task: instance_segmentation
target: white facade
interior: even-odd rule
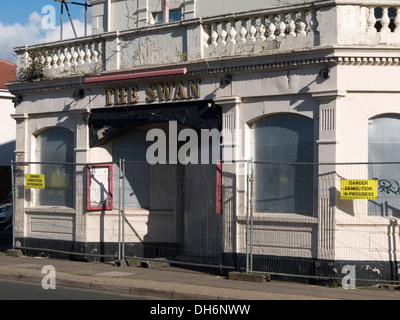
[[[390,179],[397,181],[397,171],[390,177],[370,177],[367,164],[379,152],[372,151],[372,136],[375,118],[398,116],[400,56],[400,1],[273,1],[170,1],[170,10],[181,9],[181,21],[159,24],[155,22],[156,14],[162,12],[160,0],[129,1],[93,0],[93,36],[67,41],[16,49],[20,66],[24,65],[33,50],[44,47],[44,80],[31,82],[23,81],[12,86],[12,93],[24,99],[16,108],[17,134],[16,161],[38,162],[38,138],[47,128],[62,127],[73,133],[75,163],[91,163],[115,161],[118,137],[105,138],[108,130],[118,124],[100,123],[106,112],[126,113],[130,122],[136,120],[135,108],[162,110],[207,104],[221,109],[221,130],[241,130],[233,144],[222,143],[222,150],[233,148],[237,161],[260,157],[261,161],[287,161],[331,164],[316,167],[311,193],[316,195],[308,213],[298,212],[301,197],[295,196],[292,208],[288,199],[286,209],[269,212],[267,207],[254,212],[253,255],[297,258],[312,261],[333,261],[360,262],[367,271],[367,261],[374,265],[392,263],[399,252],[399,233],[397,209],[386,209],[385,214],[371,214],[368,200],[341,200],[340,195],[340,179]],[[72,207],[51,207],[35,206],[26,194],[17,204],[15,234],[19,242],[43,239],[89,243],[118,241],[118,210],[86,212],[79,194],[75,194]],[[170,181],[181,178],[177,171],[170,176],[162,201],[156,197],[157,183],[148,182],[154,193],[146,203],[146,208],[139,206],[126,209],[126,243],[152,242],[179,243],[181,207],[176,197],[180,187]],[[247,168],[241,163],[223,165],[224,198],[221,241],[218,245],[224,253],[245,254],[249,187],[246,178]],[[285,148],[274,157],[258,151],[264,139],[256,140],[258,127],[270,130],[278,123],[282,132],[287,132],[278,115],[295,115],[290,125],[298,124],[299,135],[312,145],[311,154],[303,154],[299,149],[296,158]],[[133,144],[136,154],[144,154],[145,146],[134,144],[135,138],[120,136]],[[388,145],[396,146],[397,139],[374,133]],[[398,161],[395,148],[392,157],[381,157],[382,161]],[[159,126],[156,121],[146,117],[148,125]],[[267,180],[270,184],[283,185],[287,182]],[[360,163],[354,166],[342,166],[335,163]],[[85,90],[82,99],[76,96],[79,89]],[[173,90],[170,97],[165,91],[167,86]],[[265,148],[272,148],[275,142],[271,140]],[[148,174],[153,177],[161,174],[154,171]],[[117,154],[132,154],[124,149]],[[104,235],[97,231],[104,225]],[[117,129],[124,128],[121,121]],[[388,273],[384,268],[378,272]],[[255,187],[264,190],[261,184]]]
[[[119,31],[137,28],[141,28],[157,24],[157,15],[162,15],[163,11],[163,2],[155,0],[141,0],[137,1],[115,0],[92,0],[93,8],[92,16],[93,26],[93,34],[98,34],[109,31]],[[283,1],[278,0],[254,1],[245,2],[236,0],[222,0],[218,2],[207,0],[201,2],[194,0],[170,0],[168,6],[169,10],[173,12],[180,12],[182,20],[188,20],[194,18],[206,18],[214,16],[236,14],[251,11],[259,11],[268,8],[272,8],[282,6],[296,5],[300,2],[296,0]],[[300,3],[312,3],[315,1],[307,0]]]

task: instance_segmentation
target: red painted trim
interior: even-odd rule
[[[106,82],[126,80],[132,80],[144,78],[157,77],[169,76],[178,75],[182,75],[187,73],[187,68],[177,68],[175,69],[170,69],[150,71],[126,74],[103,76],[88,78],[85,79],[85,83],[95,83]]]

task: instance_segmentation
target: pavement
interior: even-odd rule
[[[147,268],[136,266],[116,265],[111,263],[93,262],[81,262],[66,260],[26,256],[13,256],[5,254],[0,254],[0,280],[8,280],[42,284],[43,277],[47,274],[42,273],[43,266],[49,265],[53,266],[56,272],[56,287],[60,286],[113,292],[148,297],[153,297],[163,300],[400,300],[400,290],[390,287],[379,288],[366,287],[351,289],[336,288],[298,283],[277,281],[272,280],[260,282],[251,281],[233,280],[226,276],[219,276],[167,265]]]

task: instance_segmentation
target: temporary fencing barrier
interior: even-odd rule
[[[398,262],[400,251],[400,163],[279,163],[252,161],[215,164],[161,164],[151,165],[143,161],[130,161],[122,159],[116,162],[87,164],[26,162],[12,163],[14,199],[14,246],[32,252],[91,259],[138,260],[162,261],[182,265],[265,273],[282,278],[305,279],[319,281],[338,281],[344,277],[343,266],[356,265],[357,279],[373,283],[398,281]]]

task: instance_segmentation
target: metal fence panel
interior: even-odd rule
[[[254,203],[250,221],[254,221],[251,230],[250,256],[252,260],[250,270],[254,272],[266,272],[285,277],[338,280],[344,277],[340,270],[347,264],[357,266],[358,281],[373,282],[398,281],[399,228],[397,218],[400,206],[399,197],[400,163],[348,163],[326,164],[282,163],[255,163],[252,179],[254,190],[251,194],[251,198]],[[363,196],[345,200],[341,194],[341,180],[372,180],[377,182],[377,199],[368,199]],[[353,187],[358,191],[353,194],[365,194],[363,187]]]
[[[356,265],[358,278],[369,282],[398,281],[398,263],[400,252],[400,227],[398,223],[400,208],[400,163],[346,163],[326,164],[302,163],[244,162],[240,164],[222,164],[222,168],[214,164],[177,164],[153,165],[143,162],[122,160],[108,164],[98,164],[110,171],[109,185],[105,177],[95,176],[101,171],[90,171],[94,164],[38,163],[13,163],[14,246],[37,253],[46,252],[56,255],[101,259],[165,259],[173,263],[266,273],[285,278],[338,281],[344,276],[341,271],[346,264]],[[376,180],[377,199],[342,199],[340,182],[344,180]],[[99,192],[97,201],[88,194],[89,190]],[[88,208],[89,203],[97,203],[97,208]]]
[[[174,260],[209,264],[213,259],[217,259],[219,263],[221,252],[221,217],[216,216],[216,165],[184,165],[177,164],[151,165],[141,162],[126,161],[125,170],[124,204],[125,210],[125,232],[124,236],[126,242],[140,242],[142,245],[131,251],[136,257],[149,258],[167,257]]]

